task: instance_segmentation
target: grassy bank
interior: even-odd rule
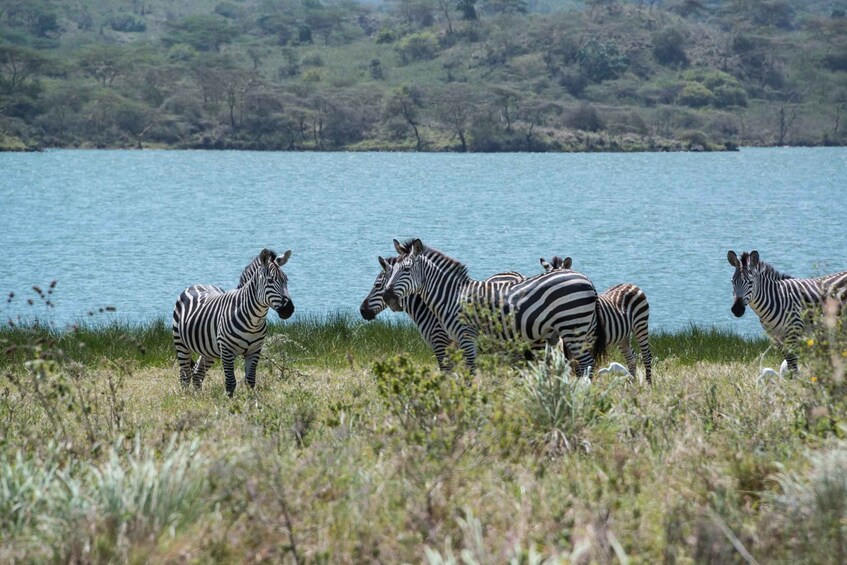
[[[843,410],[837,359],[847,356],[843,338],[814,340],[804,353],[802,373],[793,379],[758,381],[760,357],[768,343],[703,329],[653,336],[656,365],[653,387],[620,379],[599,379],[589,386],[567,377],[559,359],[522,366],[490,358],[477,376],[438,373],[413,327],[340,318],[309,320],[275,326],[254,392],[239,384],[234,399],[225,399],[219,365],[212,370],[201,392],[180,389],[165,325],[126,328],[108,327],[60,335],[42,330],[5,329],[0,334],[4,349],[0,390],[0,560],[158,561],[415,562],[537,563],[542,558],[578,562],[739,561],[843,562],[847,508],[847,444],[841,441]],[[779,365],[768,352],[765,364]]]

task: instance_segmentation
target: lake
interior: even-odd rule
[[[762,332],[754,314],[737,321],[729,312],[732,300],[727,250],[759,250],[764,260],[795,276],[809,276],[847,269],[847,149],[839,148],[744,149],[734,153],[541,154],[256,153],[252,152],[57,150],[25,154],[0,153],[0,292],[17,294],[0,308],[3,319],[35,316],[60,326],[83,319],[89,310],[113,304],[117,312],[97,317],[134,322],[170,317],[176,296],[188,285],[206,282],[234,288],[243,267],[264,247],[294,251],[286,269],[297,316],[357,311],[378,270],[377,255],[393,255],[392,238],[417,237],[467,264],[473,277],[483,278],[506,269],[530,275],[540,272],[539,256],[571,255],[576,269],[588,274],[599,291],[619,282],[636,282],[651,300],[651,327],[673,330],[692,324],[730,328],[745,334]],[[34,284],[46,288],[55,278],[54,309],[26,305]]]

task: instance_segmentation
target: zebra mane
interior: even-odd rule
[[[781,272],[768,263],[760,262],[760,273],[767,278],[775,280],[785,280],[795,278],[790,275]]]
[[[469,277],[467,266],[439,250],[424,244],[423,250],[421,254],[425,256],[437,264],[440,269],[445,271],[449,271],[457,274],[463,278]],[[411,250],[412,244],[416,238],[413,238],[403,243],[403,249]]]
[[[258,269],[260,265],[260,260],[261,254],[255,257],[244,269],[240,277],[237,288],[242,288],[251,279]],[[270,259],[272,262],[277,259],[278,255],[275,251],[269,249]]]
[[[795,278],[790,275],[783,273],[779,271],[769,263],[759,260],[758,273],[765,278],[772,280],[785,280]],[[750,253],[744,252],[741,256],[741,264],[745,266],[749,266],[749,261]]]

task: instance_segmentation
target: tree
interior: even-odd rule
[[[466,152],[468,147],[467,142],[467,133],[471,118],[477,107],[474,88],[462,83],[450,83],[438,92],[435,99],[435,112],[438,119],[445,128],[453,132],[460,141],[460,152]]]
[[[97,81],[103,87],[111,86],[117,77],[131,70],[131,62],[128,52],[124,47],[109,45],[98,45],[90,48],[83,52],[79,60],[79,65],[82,70]]]
[[[9,95],[13,95],[30,86],[34,77],[47,65],[47,59],[35,50],[14,45],[0,45],[0,92]]]
[[[428,27],[432,25],[434,21],[434,12],[435,6],[431,0],[400,0],[397,9],[399,14],[408,26],[413,27]]]
[[[418,119],[419,110],[423,107],[423,96],[421,91],[417,87],[408,85],[402,85],[394,91],[394,93],[387,100],[385,113],[389,116],[400,116],[409,126],[413,130],[416,141],[416,149],[421,152],[423,144],[418,127],[419,124]]]
[[[238,128],[235,118],[235,107],[239,106],[239,122],[243,122],[243,105],[245,98],[250,90],[255,84],[254,74],[238,68],[227,68],[221,70],[219,75],[224,95],[224,100],[229,110],[230,125],[235,132]]]
[[[457,5],[457,9],[462,15],[462,19],[466,21],[478,21],[478,14],[476,8],[476,0],[458,0]]]
[[[497,86],[492,89],[495,104],[499,111],[500,117],[506,124],[506,130],[511,135],[512,131],[513,114],[518,107],[521,100],[521,93],[513,88]]]

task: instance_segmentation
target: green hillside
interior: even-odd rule
[[[586,0],[405,0],[358,2],[350,0],[4,0],[0,5],[0,146],[9,149],[29,147],[138,147],[353,150],[490,151],[655,150],[720,149],[743,145],[843,145],[847,139],[842,122],[847,104],[847,2],[784,0]]]

